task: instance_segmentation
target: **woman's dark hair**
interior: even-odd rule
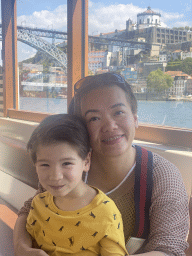
[[[60,114],[56,115],[51,115],[45,118],[33,132],[31,136],[27,145],[27,149],[31,156],[33,163],[36,163],[37,158],[36,156],[37,150],[39,145],[47,145],[56,143],[61,142],[66,142],[76,147],[77,150],[80,157],[84,160],[87,156],[91,149],[89,139],[89,135],[84,121],[81,117],[73,115],[65,114]]]
[[[100,75],[88,76],[81,79],[74,85],[75,95],[70,104],[69,108],[68,113],[72,114],[76,114],[80,115],[81,105],[81,100],[83,96],[84,96],[91,91],[100,87],[115,86],[115,85],[119,87],[125,91],[127,99],[131,107],[132,113],[135,114],[137,113],[137,101],[132,91],[131,85],[126,82],[124,78],[120,74],[113,72],[107,72],[109,73],[98,74]]]

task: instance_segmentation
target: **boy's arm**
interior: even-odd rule
[[[28,232],[27,232],[26,228],[27,214],[22,214],[24,215],[19,216],[17,220],[15,225],[13,234],[14,246],[14,250],[15,256],[49,256],[43,250],[37,249],[32,248],[32,239]]]

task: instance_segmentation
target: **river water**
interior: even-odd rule
[[[138,116],[139,122],[146,123],[163,125],[177,127],[188,128],[192,129],[192,102],[174,101],[138,101]],[[20,110],[26,110],[42,112],[57,113],[67,113],[67,99],[43,98],[34,98],[20,97]]]

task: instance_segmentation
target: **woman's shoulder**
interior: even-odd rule
[[[168,190],[174,192],[175,193],[179,191],[180,191],[181,194],[186,195],[186,191],[182,176],[178,168],[172,163],[163,157],[156,153],[153,153],[153,186],[155,191],[164,191]]]
[[[168,179],[174,176],[175,177],[177,177],[182,180],[181,174],[177,167],[172,163],[168,160],[160,155],[154,152],[150,151],[148,151],[148,153],[150,152],[150,160],[152,159],[152,170],[153,179],[157,179],[160,181],[163,179]],[[143,148],[142,147],[140,148],[139,146],[139,150],[142,151]],[[140,153],[136,152],[138,153],[136,154],[141,154],[141,151]],[[145,156],[147,155],[145,154],[144,154]]]
[[[171,169],[179,171],[178,170],[178,169],[175,165],[165,158],[160,155],[156,153],[152,152],[153,158],[153,164],[154,168],[160,168],[164,169],[168,168]]]
[[[153,157],[153,175],[161,175],[161,176],[174,174],[174,175],[176,174],[180,176],[181,174],[179,170],[175,165],[165,158],[156,153],[152,153]]]

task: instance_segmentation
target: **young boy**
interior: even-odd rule
[[[113,255],[118,256],[127,254],[124,238],[123,225],[120,212],[113,201],[97,188],[91,187],[84,183],[82,179],[83,173],[87,174],[89,170],[91,154],[90,150],[89,136],[84,122],[80,117],[64,114],[50,116],[44,119],[32,134],[27,146],[27,148],[35,165],[39,181],[46,191],[34,197],[28,218],[26,228],[34,240],[37,248],[41,248],[49,255],[54,256],[79,255],[88,256],[96,255],[107,256]]]

